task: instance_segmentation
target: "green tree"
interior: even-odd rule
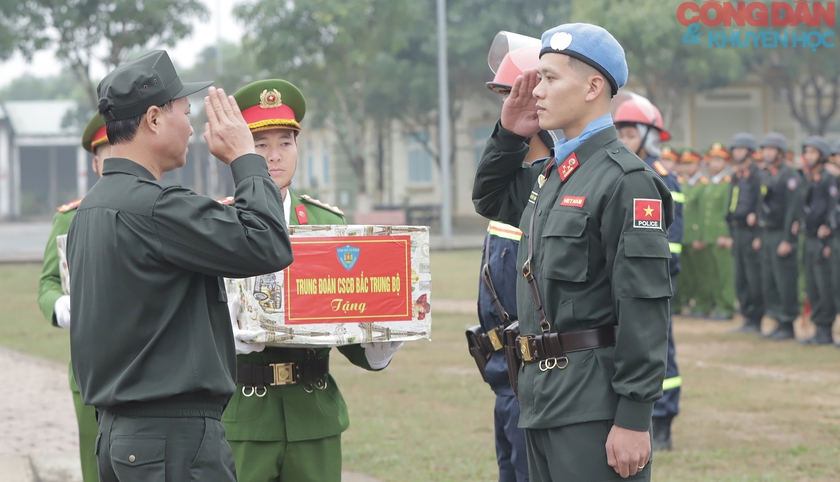
[[[132,53],[144,48],[173,45],[192,31],[191,21],[195,18],[205,18],[207,12],[200,0],[20,0],[0,0],[5,7],[1,13],[11,12],[13,16],[3,21],[10,30],[0,35],[0,49],[6,36],[13,36],[14,49],[29,57],[36,51],[48,47],[55,47],[58,59],[69,67],[84,88],[91,107],[95,108],[97,101],[95,87],[90,78],[91,65],[98,61],[110,70],[116,67]]]
[[[573,0],[575,21],[588,22],[607,27],[624,48],[631,77],[637,79],[645,88],[645,95],[662,111],[667,127],[679,115],[679,107],[686,96],[693,92],[728,85],[743,78],[746,72],[741,56],[743,50],[735,48],[712,48],[681,42],[687,29],[676,21],[677,7],[685,0]]]

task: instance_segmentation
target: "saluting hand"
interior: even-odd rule
[[[536,100],[533,96],[533,91],[538,82],[536,69],[525,70],[515,81],[510,93],[506,98],[503,105],[501,116],[501,124],[507,130],[523,137],[531,137],[539,132],[540,128],[537,113]]]
[[[230,164],[235,159],[249,153],[255,153],[253,138],[247,123],[244,119],[236,102],[232,96],[226,96],[224,90],[210,87],[204,100],[208,121],[205,125],[204,137],[211,154],[226,164]]]

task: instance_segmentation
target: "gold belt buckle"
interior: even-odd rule
[[[495,327],[495,328],[486,333],[495,352],[502,349],[503,345],[499,336],[499,327]]]
[[[523,361],[529,362],[534,359],[529,346],[528,341],[533,335],[527,335],[525,336],[520,336],[517,340],[519,346],[519,350]]]
[[[273,363],[268,365],[272,367],[274,375],[274,381],[269,386],[277,386],[288,385],[296,383],[294,376],[294,363]]]

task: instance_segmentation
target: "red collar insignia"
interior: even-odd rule
[[[304,224],[308,224],[308,218],[305,205],[300,205],[295,208],[295,212],[296,212],[299,224],[304,225]]]
[[[565,182],[580,165],[577,158],[574,152],[569,155],[569,156],[558,168],[558,173],[560,174],[562,182]]]

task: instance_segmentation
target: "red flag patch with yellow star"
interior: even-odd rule
[[[634,227],[639,228],[662,229],[662,223],[661,200],[649,199],[642,199],[636,198],[634,201]]]

